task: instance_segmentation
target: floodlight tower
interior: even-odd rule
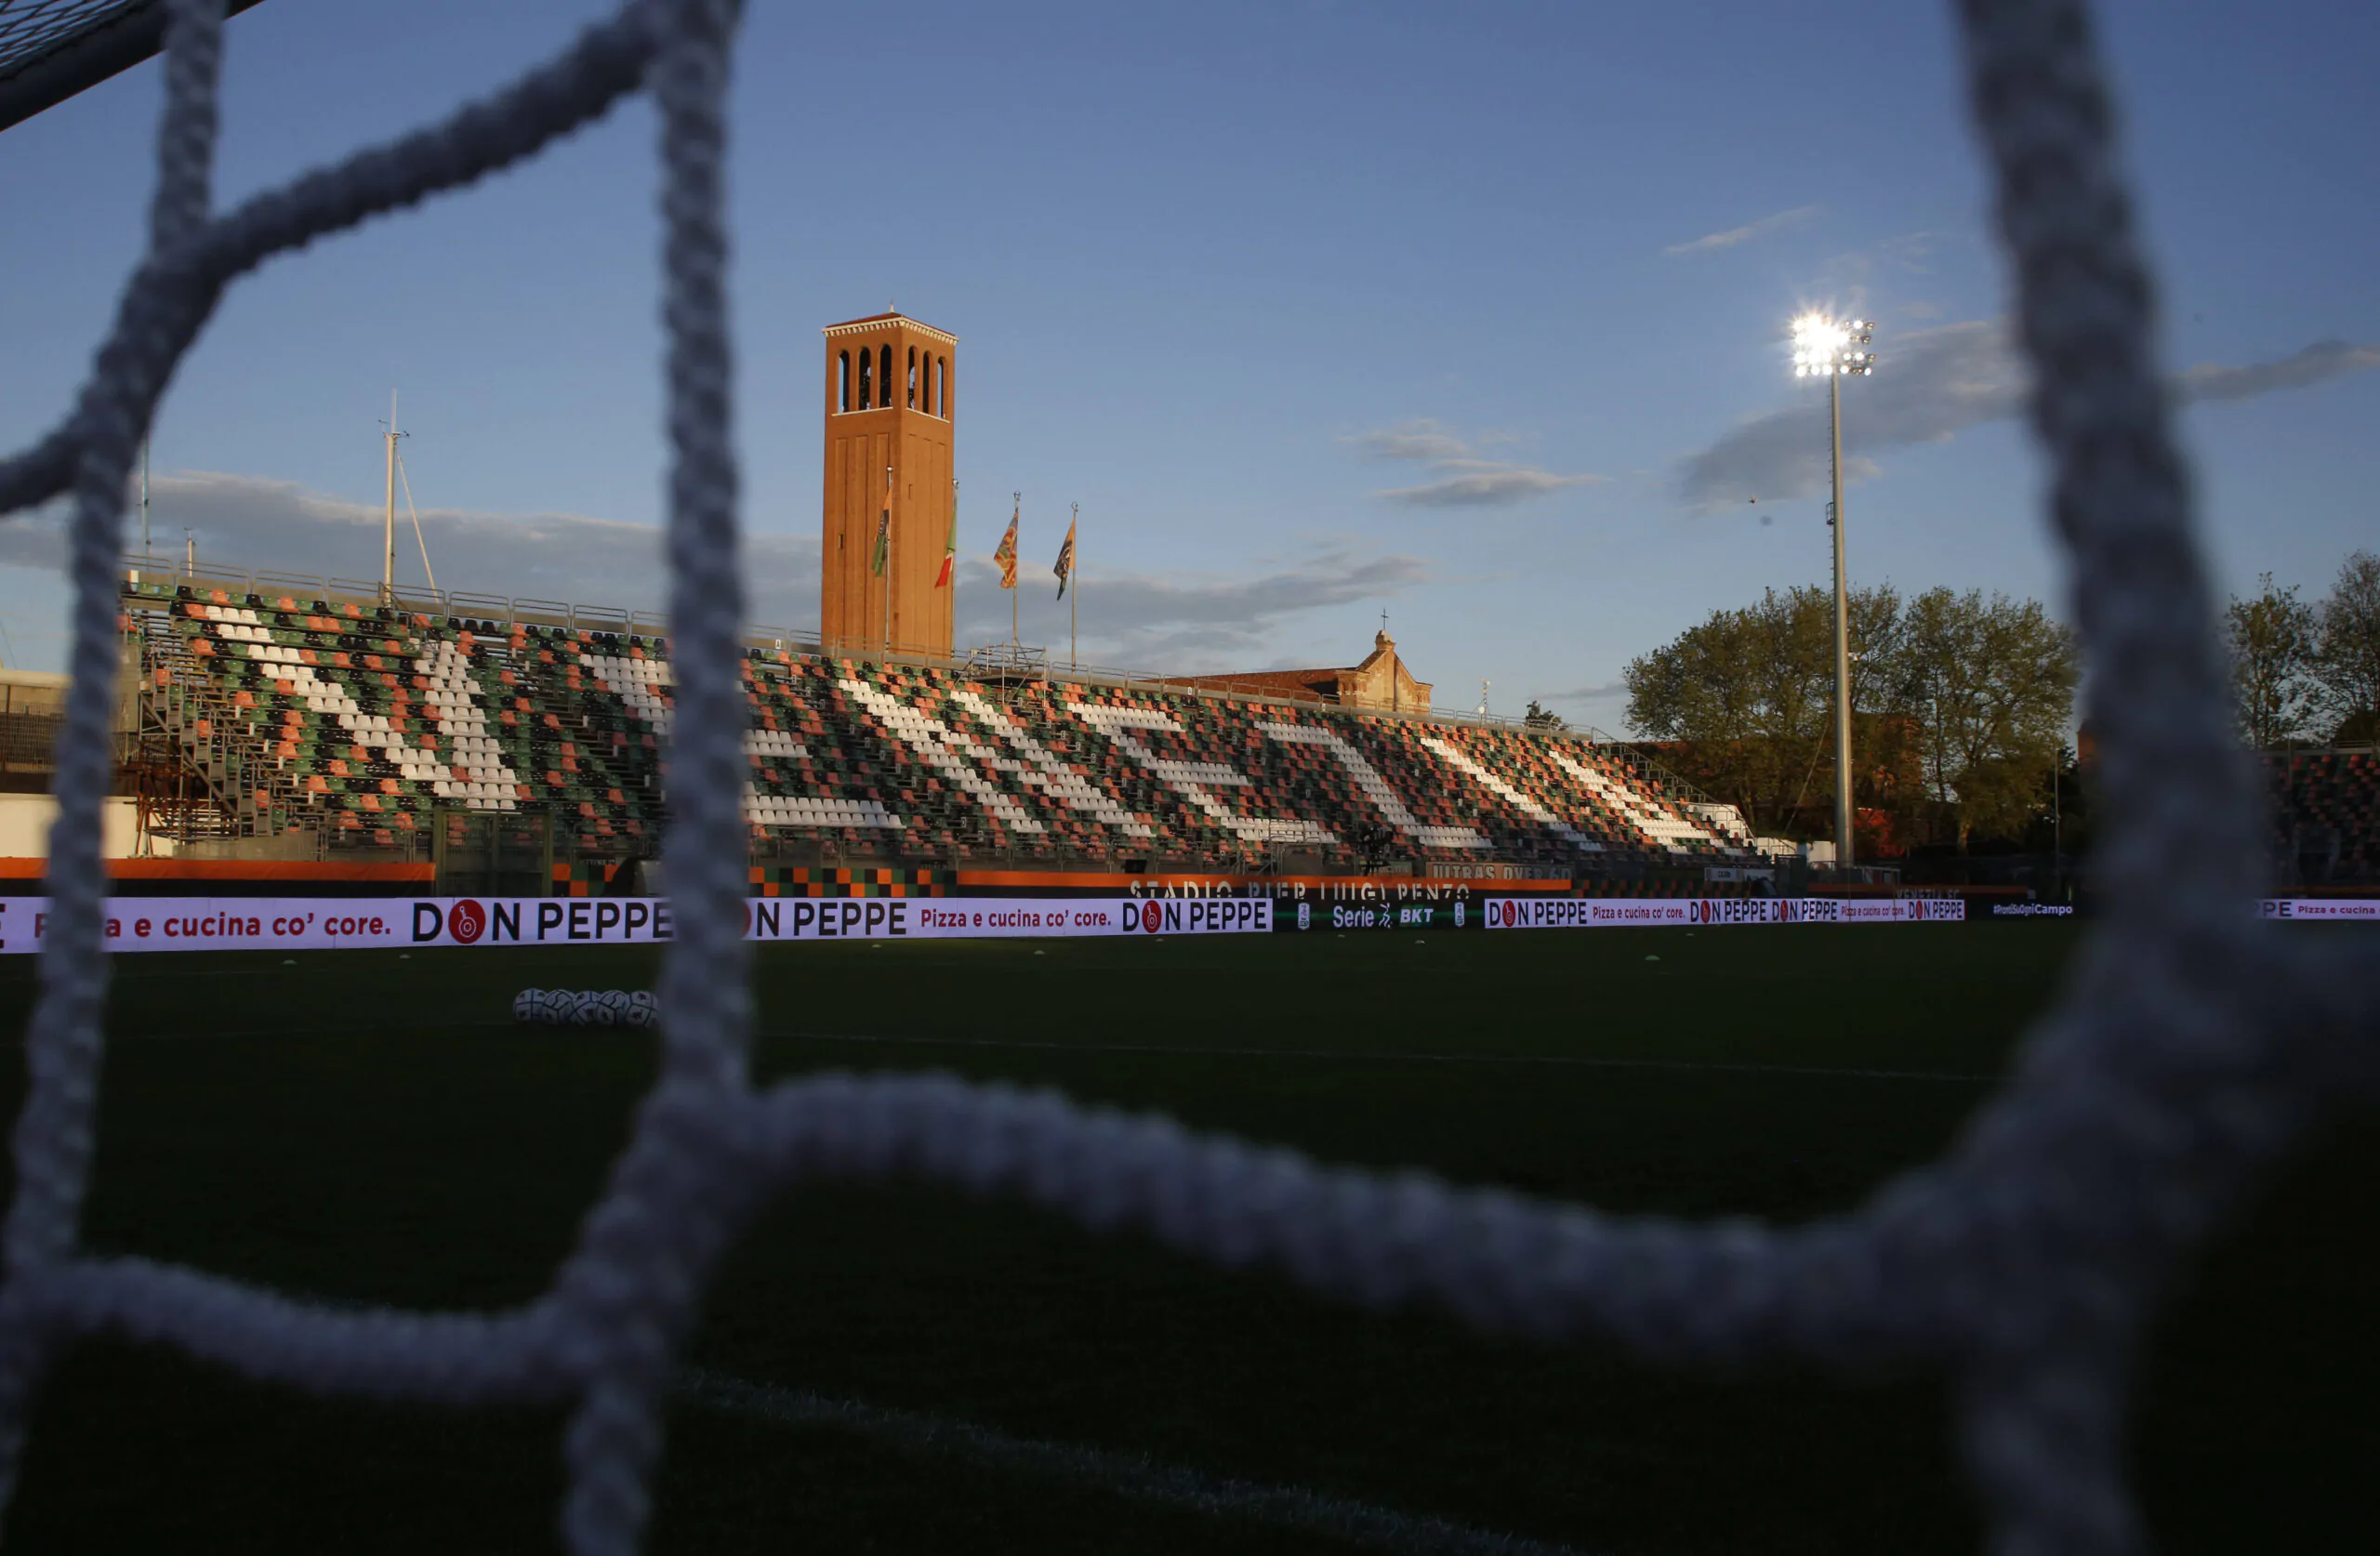
[[[1836,857],[1838,871],[1846,870],[1854,862],[1851,740],[1852,731],[1848,637],[1848,609],[1844,515],[1840,382],[1846,376],[1872,374],[1875,354],[1860,349],[1872,341],[1872,322],[1856,319],[1845,322],[1815,313],[1796,319],[1792,325],[1795,376],[1824,376],[1830,387],[1831,500],[1829,521],[1833,531],[1836,683]]]

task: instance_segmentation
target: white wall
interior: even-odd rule
[[[56,800],[45,794],[0,794],[0,858],[47,858],[49,831],[57,813]],[[102,802],[102,850],[104,857],[120,858],[134,855],[139,838],[136,798],[127,797],[110,797]],[[157,839],[152,851],[160,856],[172,854],[173,843],[168,839]]]

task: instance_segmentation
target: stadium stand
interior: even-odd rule
[[[1144,858],[1188,869],[1244,868],[1288,850],[1326,869],[1386,858],[1445,873],[1463,865],[1523,865],[1534,873],[1625,875],[1635,866],[1726,862],[1783,847],[1752,834],[1735,807],[1708,801],[1620,747],[1590,737],[1496,722],[1265,699],[1188,683],[832,658],[769,634],[747,649],[747,811],[758,852],[809,843],[827,857],[969,864]],[[258,592],[259,577],[162,581],[128,571],[123,587],[124,628],[139,666],[142,732],[184,771],[201,804],[160,812],[156,824],[220,837],[324,833],[325,847],[426,845],[433,818],[463,812],[523,812],[549,819],[574,855],[650,858],[660,838],[673,697],[667,641],[612,612],[585,626],[568,606],[540,613],[468,595],[483,615],[376,603],[322,584],[296,592]],[[2323,749],[2266,753],[2276,871],[2297,885],[2380,880],[2380,752]]]
[[[2298,885],[2380,881],[2380,749],[2271,751],[2264,755],[2268,785],[2272,799],[2273,848],[2284,879]]]
[[[1581,735],[1046,672],[991,676],[949,665],[833,659],[764,636],[747,648],[746,811],[757,851],[787,842],[817,843],[837,855],[963,863],[1142,858],[1195,869],[1245,867],[1287,850],[1326,868],[1386,858],[1443,873],[1492,864],[1558,875],[1742,856],[1754,843],[1732,807],[1710,804]],[[205,785],[208,828],[226,837],[323,833],[326,845],[395,846],[426,837],[437,817],[473,811],[543,814],[577,850],[649,857],[660,838],[674,694],[666,638],[585,625],[569,610],[487,617],[338,596],[329,586],[261,593],[258,579],[163,581],[126,572],[122,625],[139,666],[141,730]]]

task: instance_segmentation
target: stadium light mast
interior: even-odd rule
[[[379,595],[381,605],[393,604],[394,509],[398,472],[397,441],[404,435],[396,426],[397,392],[392,388],[390,415],[386,425],[386,472],[385,481],[383,563]]]
[[[1847,870],[1854,862],[1851,740],[1852,736],[1847,586],[1844,514],[1840,386],[1843,376],[1872,374],[1875,354],[1861,349],[1872,340],[1872,322],[1857,319],[1843,322],[1819,313],[1796,318],[1792,326],[1795,376],[1823,376],[1829,381],[1830,402],[1831,496],[1828,519],[1833,534],[1836,684],[1836,860],[1838,871]]]

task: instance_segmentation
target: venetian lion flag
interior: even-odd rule
[[[1063,600],[1074,567],[1076,546],[1076,523],[1070,522],[1069,530],[1052,571],[1059,581],[1057,599]]]
[[[1018,533],[1019,521],[1017,515],[1012,513],[1012,521],[993,558],[1001,569],[1000,587],[1012,590],[1017,587]]]
[[[890,545],[890,508],[892,493],[892,474],[888,468],[886,488],[874,544],[871,569],[874,575],[881,576],[885,574],[889,560]]]
[[[933,587],[937,588],[951,587],[953,580],[956,553],[957,533],[956,502],[954,497],[951,516],[945,541],[945,553]]]

